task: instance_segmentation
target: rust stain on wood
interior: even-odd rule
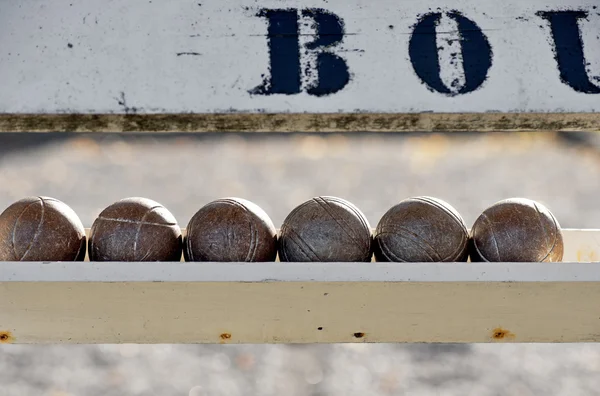
[[[266,113],[258,111],[251,113],[172,114],[0,114],[0,131],[5,132],[200,132],[380,132],[428,131],[439,132],[464,131],[600,131],[600,113],[373,113],[365,112],[325,114],[311,113]]]
[[[491,338],[496,341],[510,340],[514,340],[516,336],[516,335],[508,330],[498,327],[500,328],[497,328],[493,329],[492,333]]]
[[[14,342],[16,340],[10,331],[0,331],[0,344],[9,344]]]
[[[222,344],[226,343],[228,341],[232,338],[232,335],[229,333],[222,333],[220,336],[221,341],[219,342]]]

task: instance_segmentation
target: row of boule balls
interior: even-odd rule
[[[546,207],[531,200],[519,198],[501,201],[486,209],[474,223],[470,234],[460,214],[445,201],[429,197],[408,198],[389,209],[380,220],[373,234],[365,215],[350,202],[335,197],[323,196],[310,199],[297,207],[286,217],[278,235],[271,219],[260,207],[244,199],[234,198],[219,199],[204,206],[190,219],[185,240],[173,215],[162,205],[146,198],[129,198],[116,202],[103,210],[93,224],[87,241],[84,227],[75,212],[60,200],[44,197],[25,198],[11,205],[0,216],[0,261],[83,261],[87,250],[90,261],[180,261],[182,251],[186,261],[239,262],[275,261],[278,252],[280,261],[295,262],[369,262],[374,254],[377,261],[405,262],[465,262],[470,255],[472,261],[509,262],[554,262],[562,260],[563,242],[559,223]]]

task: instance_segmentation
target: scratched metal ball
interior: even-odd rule
[[[439,199],[428,197],[414,197],[402,201],[387,211],[381,219],[377,226],[374,237],[374,252],[377,261],[386,262],[454,262],[467,261],[468,257],[469,235],[465,222],[457,211],[449,204]]]
[[[94,222],[90,231],[89,245],[88,249],[90,261],[122,261],[126,262],[159,261],[180,261],[182,250],[182,233],[174,217],[165,207],[154,201],[144,198],[128,198],[119,201],[104,209]]]
[[[224,198],[212,202],[204,206],[193,216],[188,225],[184,246],[184,256],[187,261],[234,262],[260,262],[275,261],[277,253],[277,235],[275,226],[267,214],[257,205],[249,201],[238,198]]]
[[[53,198],[43,197],[29,197],[11,204],[0,216],[0,261],[84,261],[86,250],[86,237],[85,230],[77,214],[66,204]]]
[[[486,209],[475,222],[471,231],[471,261],[504,262],[561,262],[563,255],[563,240],[560,225],[554,216],[545,206],[531,200],[522,198],[514,198],[501,201]]]
[[[280,261],[293,262],[366,262],[371,261],[372,253],[372,238],[370,226],[365,216],[356,206],[345,200],[335,197],[323,196],[314,198],[296,207],[285,219],[280,231],[279,240],[279,255]]]

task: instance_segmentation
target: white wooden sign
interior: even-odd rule
[[[594,113],[600,109],[600,12],[596,0],[511,0],[500,2],[493,0],[291,0],[286,2],[271,0],[170,0],[20,0],[0,3],[0,130],[357,130],[600,129],[600,120]]]

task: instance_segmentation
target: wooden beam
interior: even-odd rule
[[[157,133],[206,132],[483,132],[506,131],[600,131],[600,113],[411,113],[378,113],[358,112],[337,114],[299,113],[268,113],[175,114],[0,114],[0,132],[153,132]]]
[[[123,263],[49,264],[3,263],[0,296],[4,308],[0,311],[0,333],[7,336],[6,342],[31,343],[312,343],[355,342],[600,342],[600,264],[565,263],[559,264],[455,264],[312,263],[306,264],[272,263],[239,264],[231,263]]]
[[[565,230],[565,258],[573,262],[555,263],[181,263],[39,263],[11,262],[0,263],[0,342],[13,343],[317,343],[352,342],[599,342],[600,336],[600,265],[599,260],[600,230]]]

